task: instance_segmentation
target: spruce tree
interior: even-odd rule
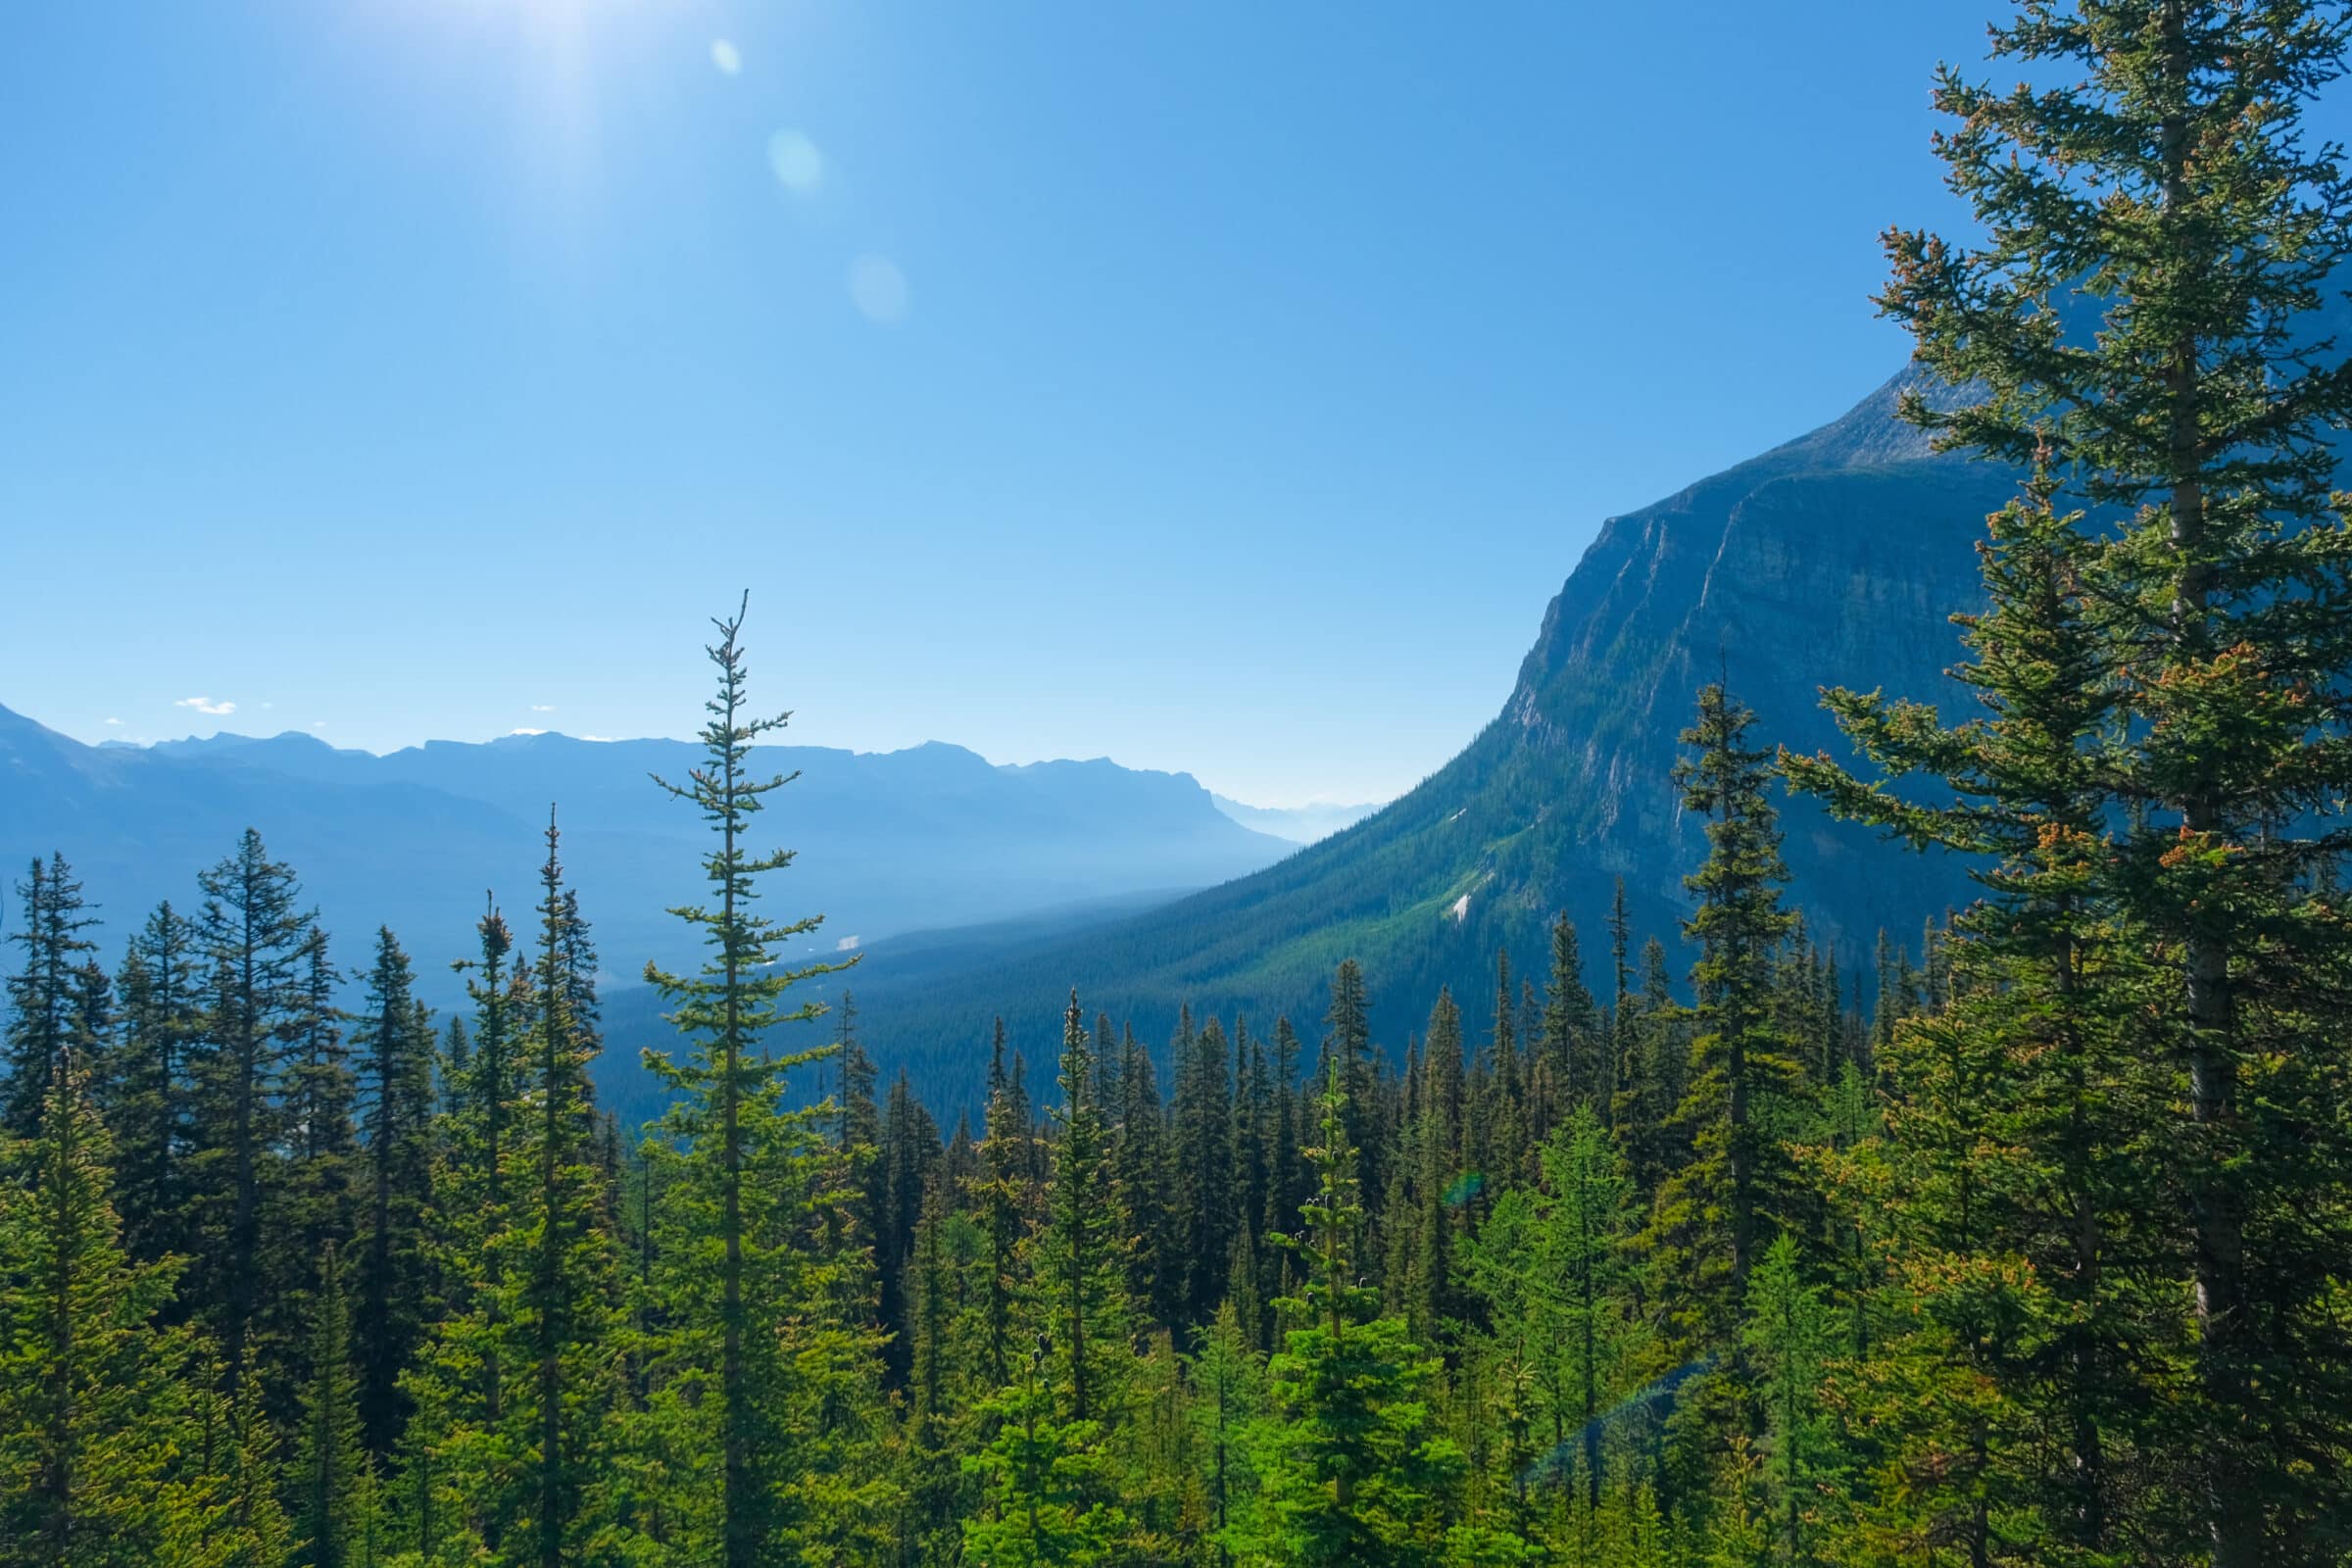
[[[1042,1342],[1015,1381],[983,1403],[983,1411],[996,1422],[996,1437],[983,1450],[964,1459],[965,1469],[984,1483],[983,1509],[962,1521],[963,1559],[977,1568],[1087,1568],[1113,1558],[1130,1531],[1130,1520],[1114,1499],[1109,1460],[1100,1445],[1097,1422],[1058,1416],[1042,1371],[1049,1348]]]
[[[172,1294],[175,1261],[136,1261],[125,1253],[109,1197],[108,1141],[77,1055],[67,1050],[42,1076],[47,1096],[33,1137],[0,1146],[0,1565],[13,1568],[124,1568],[159,1562],[203,1561],[202,1551],[244,1544],[234,1525],[218,1519],[224,1483],[219,1466],[207,1463],[198,1426],[204,1402],[187,1332],[156,1321]]]
[[[741,608],[732,617],[714,620],[719,640],[706,651],[718,675],[701,737],[706,758],[683,784],[655,781],[701,813],[718,844],[702,862],[716,903],[684,906],[674,910],[710,949],[700,973],[679,975],[649,962],[646,977],[677,1005],[671,1021],[695,1043],[685,1063],[649,1052],[648,1060],[684,1101],[674,1125],[686,1144],[685,1168],[708,1204],[718,1264],[715,1353],[710,1368],[719,1466],[714,1493],[715,1558],[725,1568],[752,1568],[770,1550],[780,1522],[777,1472],[788,1456],[764,1447],[761,1436],[772,1417],[779,1346],[755,1323],[754,1310],[782,1306],[759,1297],[781,1291],[782,1242],[766,1209],[794,1195],[761,1191],[746,1180],[747,1164],[780,1158],[782,1177],[809,1155],[814,1129],[780,1108],[782,1077],[791,1067],[817,1060],[820,1051],[775,1057],[765,1040],[770,1028],[818,1016],[822,1004],[811,1001],[787,1010],[783,1001],[794,984],[850,967],[850,962],[795,962],[788,949],[819,928],[822,915],[778,921],[758,912],[760,878],[791,864],[791,851],[753,852],[747,844],[765,797],[798,774],[757,777],[746,768],[758,738],[783,726],[789,715],[755,717],[748,714]]]
[[[191,1058],[203,1026],[202,973],[197,955],[195,928],[167,902],[159,906],[130,944],[120,971],[122,1027],[113,1081],[110,1124],[115,1134],[117,1194],[126,1250],[142,1262],[188,1251],[188,1153]]]
[[[1982,396],[1905,406],[1943,445],[2061,474],[2098,548],[2070,549],[2119,723],[2105,753],[2103,828],[2117,839],[2096,890],[2154,962],[2137,995],[2142,1043],[2178,1074],[2180,1113],[2147,1128],[2186,1208],[2197,1407],[2180,1451],[2182,1487],[2200,1498],[2198,1544],[2220,1568],[2317,1559],[2346,1537],[2346,1332],[2333,1300],[2352,1266],[2342,1205],[2319,1200],[2352,1165],[2331,1084],[2343,1070],[2341,1032],[2324,1023],[2351,931],[2328,888],[2343,843],[2338,805],[2352,785],[2339,685],[2352,642],[2343,597],[2352,544],[2337,506],[2329,429],[2352,416],[2352,386],[2311,314],[2335,293],[2352,241],[2352,204],[2335,146],[2308,139],[2304,108],[2342,74],[2352,24],[2335,4],[2209,0],[2034,0],[1991,34],[1996,56],[2034,61],[2056,80],[2033,89],[1982,86],[1947,67],[1936,80],[1936,105],[1958,122],[1936,145],[1983,239],[1965,247],[1920,231],[1889,235],[1894,273],[1881,304],[1915,332],[1924,368]]]
[[[223,1388],[240,1419],[245,1380],[259,1369],[272,1418],[291,1418],[291,1389],[284,1374],[299,1369],[306,1311],[303,1290],[317,1263],[285,1245],[291,1189],[285,1149],[308,1130],[287,1124],[285,1094],[294,1054],[319,1026],[313,915],[299,904],[300,888],[292,868],[270,858],[259,833],[248,828],[234,853],[198,877],[205,899],[198,940],[211,972],[211,1003],[196,1062],[191,1121],[196,1137],[189,1164],[196,1248],[189,1288],[199,1317],[220,1348]]]
[[[1247,1512],[1256,1487],[1245,1441],[1250,1424],[1262,1415],[1265,1368],[1250,1343],[1245,1315],[1229,1300],[1199,1335],[1198,1348],[1188,1363],[1188,1381],[1195,1395],[1194,1417],[1205,1464],[1204,1480],[1209,1509],[1207,1532],[1221,1568],[1232,1561],[1231,1536],[1237,1516]]]
[[[310,1378],[303,1392],[295,1468],[291,1489],[296,1503],[291,1523],[298,1543],[293,1562],[304,1568],[364,1568],[375,1558],[368,1545],[375,1523],[369,1515],[370,1480],[364,1448],[358,1383],[352,1368],[349,1311],[335,1247],[328,1244],[318,1270],[321,1285],[313,1298],[314,1326],[310,1349]]]
[[[1791,922],[1778,903],[1786,875],[1773,809],[1766,796],[1772,755],[1747,745],[1751,713],[1712,683],[1700,692],[1697,722],[1681,738],[1694,753],[1676,765],[1685,808],[1707,818],[1708,855],[1688,882],[1700,904],[1685,930],[1701,951],[1693,969],[1693,1072],[1675,1117],[1692,1141],[1694,1158],[1666,1179],[1653,1226],[1666,1275],[1677,1282],[1681,1329],[1698,1343],[1726,1344],[1752,1266],[1771,1226],[1773,1198],[1788,1181],[1785,1157],[1769,1134],[1767,1099],[1792,1088],[1793,1066],[1773,1024],[1771,991],[1774,952]]]
[[[398,1383],[421,1340],[428,1274],[426,1221],[431,1203],[432,1030],[416,1009],[410,961],[389,928],[379,928],[359,1033],[366,1150],[366,1209],[356,1255],[357,1310],[352,1348],[362,1428],[368,1451],[379,1459],[388,1454],[409,1414]]]
[[[1838,1491],[1844,1465],[1843,1446],[1824,1384],[1838,1337],[1837,1316],[1817,1286],[1804,1279],[1795,1239],[1784,1233],[1771,1242],[1750,1278],[1741,1337],[1765,1417],[1764,1469],[1772,1525],[1785,1563],[1816,1561],[1820,1498]]]
[[[1505,1194],[1468,1254],[1466,1279],[1487,1305],[1499,1362],[1529,1380],[1531,1410],[1548,1457],[1539,1466],[1546,1479],[1567,1483],[1580,1467],[1587,1509],[1598,1510],[1603,1483],[1600,1419],[1618,1392],[1631,1357],[1631,1328],[1624,1322],[1626,1243],[1639,1224],[1640,1210],[1621,1157],[1590,1105],[1580,1105],[1543,1150],[1541,1186]]]
[[[88,1054],[88,1043],[76,1039],[76,976],[96,944],[82,934],[97,923],[82,898],[82,887],[60,853],[47,861],[31,860],[27,876],[16,889],[23,911],[19,928],[7,937],[23,954],[21,964],[7,981],[10,1017],[4,1039],[6,1074],[0,1081],[0,1133],[30,1138],[40,1125],[47,1100],[48,1074],[61,1050],[75,1049]]]
[[[991,1388],[1007,1387],[1018,1362],[1013,1334],[1026,1258],[1023,1247],[1033,1196],[1026,1178],[1026,1149],[1029,1133],[1025,1099],[1005,1064],[1004,1028],[1001,1017],[996,1025],[984,1136],[980,1152],[984,1176],[977,1195],[988,1248],[983,1317],[985,1375]]]
[[[541,875],[540,929],[532,977],[535,1003],[523,1047],[524,1113],[512,1146],[514,1228],[497,1244],[514,1266],[505,1276],[495,1315],[504,1362],[530,1368],[528,1392],[506,1406],[499,1446],[519,1459],[506,1539],[513,1556],[552,1568],[591,1551],[606,1521],[606,1465],[618,1391],[614,1347],[617,1260],[597,1166],[585,1084],[591,1043],[579,1028],[577,1008],[592,999],[572,965],[578,905],[564,882],[558,828],[551,811]]]
[[[1955,994],[1940,1011],[1919,1013],[1907,963],[1882,939],[1877,1067],[1894,1097],[1883,1149],[1854,1148],[1855,1202],[1915,1263],[1896,1323],[1913,1329],[1878,1359],[1879,1396],[1907,1413],[1890,1427],[1889,1464],[1924,1471],[1938,1453],[1982,1450],[1987,1489],[2036,1499],[2045,1557],[2092,1561],[2121,1545],[2116,1531],[2150,1500],[2143,1492],[2167,1393],[2165,1309],[2149,1297],[2160,1278],[2146,1267],[2169,1250],[2154,1220],[2170,1201],[2145,1143],[2169,1092],[2131,1016],[2146,953],[2098,891],[2113,867],[2107,777],[2119,708],[2084,587],[2099,544],[2056,506],[2057,486],[2045,465],[1993,519],[1980,553],[1990,606],[1960,620],[1973,659],[1958,673],[1978,694],[1979,717],[1948,732],[1928,708],[1835,692],[1829,703],[1854,741],[1889,775],[1940,777],[1953,795],[1929,803],[1816,759],[1786,759],[1791,784],[1897,836],[1972,852],[1986,897],[1958,917],[1944,963]],[[1947,1406],[1931,1393],[1945,1382],[1947,1358],[1975,1370],[1996,1398]],[[1977,1433],[2039,1428],[2038,1440],[1998,1448]],[[2008,1468],[2035,1450],[2050,1457],[2039,1467]],[[1930,1418],[1948,1407],[1959,1430]]]
[[[1095,1073],[1088,1035],[1074,988],[1065,1014],[1060,1075],[1061,1101],[1053,1113],[1057,1126],[1048,1226],[1043,1234],[1037,1279],[1044,1298],[1044,1317],[1059,1368],[1057,1390],[1072,1420],[1109,1424],[1117,1394],[1117,1364],[1124,1356],[1128,1327],[1120,1252],[1126,1230],[1120,1194],[1106,1161],[1104,1122],[1092,1098]]]
[[[330,961],[324,933],[314,926],[307,933],[301,956],[300,1015],[287,1055],[277,1117],[287,1131],[282,1181],[275,1221],[268,1225],[265,1245],[276,1260],[271,1270],[289,1282],[277,1311],[277,1344],[307,1358],[315,1316],[309,1298],[325,1287],[318,1268],[330,1248],[342,1252],[355,1233],[359,1214],[358,1152],[353,1114],[357,1089],[343,1027],[348,1017],[335,1005],[335,991],[343,976]],[[295,1400],[309,1373],[297,1358],[276,1405],[291,1419]]]
[[[1318,1145],[1307,1152],[1318,1174],[1318,1192],[1303,1209],[1308,1235],[1295,1244],[1306,1271],[1299,1293],[1277,1303],[1287,1325],[1284,1348],[1269,1363],[1269,1415],[1254,1428],[1252,1446],[1262,1486],[1250,1519],[1233,1531],[1233,1544],[1246,1561],[1318,1568],[1322,1565],[1406,1565],[1434,1561],[1438,1544],[1430,1497],[1454,1467],[1454,1451],[1430,1433],[1427,1406],[1417,1397],[1436,1370],[1397,1317],[1378,1315],[1378,1293],[1360,1283],[1363,1211],[1357,1194],[1354,1149],[1348,1143],[1344,1057],[1329,1059]]]
[[[1185,1263],[1179,1320],[1188,1326],[1206,1321],[1223,1296],[1234,1224],[1233,1111],[1228,1068],[1231,1054],[1223,1027],[1213,1015],[1196,1032],[1188,1007],[1170,1054],[1176,1069],[1173,1164],[1180,1254]]]

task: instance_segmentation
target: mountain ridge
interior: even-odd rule
[[[1843,744],[1818,703],[1822,685],[1851,684],[1948,705],[1965,694],[1946,672],[1962,653],[1950,616],[1980,602],[1972,539],[2016,487],[2007,469],[1932,451],[1925,434],[1896,417],[1905,391],[1942,402],[1961,396],[1906,366],[1836,419],[1604,523],[1553,598],[1497,713],[1443,768],[1380,810],[1249,876],[1082,933],[1044,938],[957,976],[920,966],[903,983],[871,963],[857,988],[871,1038],[895,1036],[917,1072],[951,1096],[970,1093],[987,1020],[1002,1011],[1021,1037],[1043,1044],[1068,988],[1156,1039],[1179,1008],[1249,1014],[1263,1028],[1281,1011],[1311,1038],[1330,972],[1344,956],[1365,963],[1379,1038],[1396,1051],[1445,986],[1481,1021],[1491,1015],[1495,952],[1506,947],[1522,974],[1542,962],[1547,920],[1564,910],[1580,925],[1590,980],[1599,984],[1608,898],[1623,875],[1636,934],[1673,940],[1690,904],[1680,882],[1702,849],[1668,778],[1697,687],[1720,673],[1758,715],[1756,739],[1809,751]],[[1796,903],[1848,968],[1864,960],[1881,928],[1915,944],[1920,922],[1970,897],[1964,868],[1940,857],[1908,857],[1800,802],[1781,801]]]
[[[121,942],[160,897],[193,906],[196,872],[225,856],[247,824],[301,874],[343,954],[379,923],[390,924],[416,957],[427,991],[447,1001],[447,960],[465,956],[487,885],[514,911],[526,908],[551,802],[559,808],[564,851],[611,976],[626,982],[650,956],[674,963],[690,956],[692,941],[663,910],[693,895],[703,844],[701,819],[655,789],[647,773],[679,774],[700,756],[695,743],[665,740],[594,742],[553,734],[426,744],[380,756],[338,748],[297,730],[261,738],[226,734],[146,747],[88,746],[0,707],[0,854],[17,862],[62,850],[103,910],[106,944]],[[1164,898],[1273,862],[1297,846],[1232,822],[1190,774],[1124,768],[1105,760],[996,765],[965,748],[935,742],[888,753],[770,746],[756,749],[754,766],[804,772],[761,823],[798,857],[779,898],[832,915],[816,947],[1147,895]]]

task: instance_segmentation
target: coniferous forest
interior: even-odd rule
[[[854,979],[792,898],[790,780],[762,771],[758,742],[782,723],[752,683],[740,611],[717,623],[700,766],[661,788],[709,828],[694,968],[644,973],[667,1000],[666,1114],[629,1127],[596,1103],[600,973],[628,972],[566,879],[559,802],[538,882],[484,906],[460,1008],[433,1009],[396,932],[324,932],[258,830],[141,920],[99,923],[63,846],[15,884],[0,1133],[0,1565],[392,1568],[396,1565],[2317,1565],[2352,1561],[2352,923],[2342,902],[2352,777],[2352,535],[2330,443],[2352,416],[2345,352],[2305,332],[2352,253],[2352,180],[2302,122],[2352,47],[2343,7],[2287,0],[2028,0],[1993,39],[2029,86],[1938,75],[1942,154],[1971,238],[1894,230],[1881,309],[1912,329],[1927,380],[1905,416],[2021,478],[1979,543],[1984,601],[1953,633],[1965,712],[1830,689],[1848,756],[1786,754],[1723,679],[1692,693],[1671,808],[1707,825],[1678,930],[1554,920],[1547,952],[1494,954],[1491,990],[1431,996],[1414,1027],[1376,1037],[1359,965],[1339,963],[1320,1017],[1194,1016],[1153,1040],[1069,994],[1059,1040],[992,1039],[983,1104],[933,1103],[858,1022]],[[1931,846],[1967,858],[1977,901],[1857,964],[1813,936],[1782,860],[1782,806],[1793,794],[1882,832],[1886,878]]]

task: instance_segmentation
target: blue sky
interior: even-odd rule
[[[796,712],[792,739],[868,749],[952,739],[1003,761],[1104,754],[1266,804],[1387,797],[1437,767],[1499,708],[1547,602],[1599,522],[1838,414],[1900,363],[1903,339],[1868,308],[1886,223],[1957,220],[1927,147],[1932,64],[1981,54],[1984,0],[1648,6],[822,0],[177,0],[19,8],[0,51],[0,702],[84,740],[299,728],[368,749],[542,726],[604,736],[683,733],[700,719],[704,619],[750,586],[756,693]]]

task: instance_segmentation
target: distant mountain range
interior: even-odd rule
[[[694,810],[658,791],[647,774],[681,777],[700,756],[693,744],[664,740],[591,742],[550,733],[476,744],[435,742],[384,756],[331,748],[311,735],[220,736],[139,748],[84,745],[0,708],[0,860],[13,884],[30,858],[62,850],[102,908],[107,958],[159,899],[196,906],[196,872],[224,857],[247,824],[259,828],[273,855],[295,865],[346,961],[358,962],[367,934],[387,923],[402,937],[431,994],[450,995],[448,961],[466,955],[489,891],[514,919],[528,912],[550,804],[559,808],[564,858],[592,923],[611,985],[631,983],[649,956],[675,963],[692,957],[692,942],[663,908],[695,897],[705,834]],[[798,852],[772,890],[777,914],[827,913],[818,947],[845,951],[904,932],[996,921],[1072,906],[1094,920],[1249,873],[1294,853],[1295,843],[1236,823],[1190,775],[1126,769],[1103,760],[999,766],[960,747],[935,743],[884,755],[803,747],[760,747],[755,766],[802,773],[760,819],[766,840]]]
[[[1211,798],[1217,808],[1246,827],[1298,844],[1314,843],[1348,827],[1380,809],[1377,803],[1347,805],[1318,803],[1293,808],[1270,808],[1251,806],[1213,792]]]

